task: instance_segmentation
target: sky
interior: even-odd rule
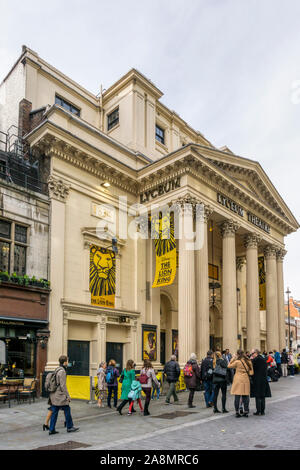
[[[36,51],[45,60],[95,94],[99,92],[101,83],[105,90],[134,66],[151,80],[164,94],[161,101],[176,112],[196,130],[200,132],[217,147],[226,145],[236,154],[259,162],[299,222],[300,218],[299,190],[300,143],[300,0],[262,0],[53,0],[46,2],[31,0],[0,0],[1,23],[0,36],[0,82],[20,55],[22,43]],[[300,299],[300,231],[286,237],[287,253],[284,264],[285,288],[289,286],[293,297]]]

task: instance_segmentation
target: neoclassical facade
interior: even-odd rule
[[[15,119],[31,149],[38,156],[47,178],[51,203],[50,244],[50,275],[51,287],[47,370],[55,368],[59,354],[68,353],[78,375],[95,374],[100,361],[115,355],[122,367],[130,357],[140,366],[146,353],[159,369],[172,353],[177,351],[180,364],[184,364],[193,351],[201,359],[209,348],[246,348],[279,349],[285,346],[284,284],[283,277],[284,237],[299,228],[299,224],[258,162],[234,154],[226,147],[219,149],[192,128],[179,116],[161,103],[162,91],[134,68],[98,97],[90,93],[40,58],[36,53],[24,47],[20,58],[1,85],[2,109],[6,109],[14,86],[17,99],[14,107],[12,101],[1,122],[2,130]],[[137,234],[150,234],[148,216],[138,219],[141,213],[136,205],[141,204],[150,212],[151,206],[168,207],[176,203],[179,208],[189,207],[185,219],[196,231],[201,229],[201,243],[192,250],[187,249],[190,241],[183,230],[181,238],[176,240],[177,265],[175,278],[171,284],[152,288],[157,262],[154,241],[148,236],[128,236],[135,226]],[[90,285],[91,253],[96,253],[96,248],[102,253],[112,252],[114,271],[114,303],[109,306],[92,303]],[[201,206],[201,224],[197,225],[197,209]]]

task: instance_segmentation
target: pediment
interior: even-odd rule
[[[84,242],[86,245],[90,245],[94,244],[104,248],[112,248],[112,239],[116,237],[115,233],[108,227],[102,227],[85,227],[80,230],[83,236]],[[117,238],[117,245],[119,249],[126,244],[125,240]]]

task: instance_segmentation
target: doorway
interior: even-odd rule
[[[82,341],[68,340],[68,353],[69,363],[71,366],[68,371],[68,375],[89,376],[89,371],[90,341]]]
[[[116,367],[119,371],[121,374],[123,367],[123,343],[117,343],[107,342],[106,345],[106,361],[108,365],[109,360],[114,359],[116,362]]]

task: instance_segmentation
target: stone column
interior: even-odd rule
[[[64,264],[65,252],[65,233],[66,203],[69,192],[69,187],[62,179],[51,176],[48,181],[49,195],[51,199],[50,237],[50,273],[51,291],[49,306],[49,325],[50,335],[48,345],[48,350],[46,370],[53,370],[57,367],[59,355],[62,355],[64,347],[63,340],[63,312],[60,299],[64,298],[64,286],[65,268]]]
[[[279,349],[278,316],[278,299],[277,278],[276,247],[269,245],[265,248],[264,252],[266,260],[266,311],[267,333],[267,351],[270,351],[274,349]]]
[[[222,223],[220,228],[223,240],[222,251],[222,264],[223,268],[222,283],[222,295],[223,317],[223,349],[230,348],[231,353],[235,353],[238,345],[237,336],[237,302],[236,279],[236,258],[235,237],[235,233],[239,227],[233,220]]]
[[[68,354],[68,321],[67,314],[64,314],[63,323],[63,354],[67,356]]]
[[[238,308],[238,334],[241,338],[240,345],[241,349],[243,349],[244,340],[244,335],[243,330],[246,326],[246,284],[247,286],[246,277],[246,259],[243,255],[239,257],[238,256],[236,261],[237,271],[237,288],[240,291],[237,290],[238,302],[237,300],[238,305],[237,310]]]
[[[205,357],[207,352],[209,349],[209,336],[210,332],[209,317],[209,288],[208,265],[208,244],[207,223],[209,217],[214,210],[208,206],[204,206],[202,210],[200,205],[201,210],[197,210],[196,217],[196,233],[198,245],[196,248],[196,335],[196,352],[199,360]]]
[[[246,248],[246,310],[247,332],[247,350],[256,349],[260,349],[260,321],[259,298],[259,288],[258,265],[258,243],[262,240],[257,234],[250,234],[245,237],[244,243]]]
[[[179,341],[179,362],[182,367],[189,358],[191,353],[196,351],[196,296],[195,273],[195,255],[194,250],[187,249],[191,242],[185,233],[184,226],[192,225],[193,217],[193,211],[190,206],[184,205],[180,208],[179,220],[181,231],[181,237],[179,241],[179,255],[178,290],[178,319]]]
[[[278,316],[279,338],[279,347],[280,351],[286,347],[285,328],[285,319],[284,296],[284,289],[283,266],[283,259],[287,252],[286,250],[280,249],[277,253],[277,278],[278,300]]]
[[[96,362],[99,363],[102,361],[106,361],[106,316],[101,314],[98,318],[97,327],[97,345],[98,357]]]

